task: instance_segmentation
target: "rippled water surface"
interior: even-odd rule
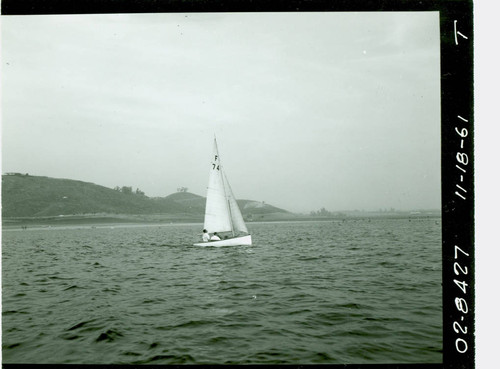
[[[8,363],[130,363],[134,364],[281,363],[381,363],[442,362],[441,223],[439,218],[419,219],[373,219],[315,222],[249,223],[255,245],[217,248],[191,246],[199,237],[201,224],[151,226],[79,227],[14,230],[5,229],[2,236],[3,318],[3,362]]]

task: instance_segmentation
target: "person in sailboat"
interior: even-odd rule
[[[208,242],[210,240],[210,236],[206,229],[203,229],[203,233],[202,238],[203,242]]]
[[[217,235],[217,232],[214,232],[213,236],[209,239],[212,241],[217,241],[222,239]]]

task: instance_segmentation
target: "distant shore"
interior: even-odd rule
[[[9,227],[30,226],[39,225],[61,226],[74,225],[91,225],[114,224],[124,224],[131,223],[135,224],[174,223],[192,223],[203,222],[203,217],[198,217],[190,215],[181,215],[177,214],[173,215],[166,214],[158,215],[140,215],[118,214],[101,214],[95,215],[67,215],[40,217],[30,217],[2,218],[2,227]]]
[[[203,223],[203,215],[195,216],[191,214],[150,214],[146,215],[142,214],[138,215],[126,214],[85,214],[81,215],[67,215],[40,217],[16,217],[2,218],[2,227],[6,229],[26,227],[41,226],[101,225],[132,224],[161,224],[184,223]],[[441,218],[441,214],[437,212],[363,212],[353,212],[338,214],[330,216],[314,216],[299,214],[267,214],[254,219],[245,219],[248,224],[261,222],[298,221],[343,221],[367,219],[394,218],[422,219],[431,218]]]

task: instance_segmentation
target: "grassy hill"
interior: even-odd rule
[[[139,214],[169,212],[181,212],[181,208],[173,202],[167,201],[160,204],[142,195],[128,194],[91,183],[66,179],[59,179],[35,176],[3,175],[2,180],[2,216],[7,217],[35,217],[61,215],[105,213]]]
[[[150,198],[144,195],[132,193],[126,193],[91,183],[67,179],[59,179],[47,177],[23,175],[2,175],[2,214],[3,218],[22,217],[46,217],[64,215],[102,214],[172,214],[182,216],[190,215],[202,218],[205,210],[205,197],[186,192],[178,192],[162,198]],[[249,200],[237,200],[244,216],[250,219],[257,214],[288,213],[287,211],[265,204]]]

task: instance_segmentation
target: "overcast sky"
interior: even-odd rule
[[[83,180],[108,187],[127,186],[138,187],[149,196],[166,196],[184,185],[191,192],[205,196],[213,138],[216,134],[222,162],[236,197],[261,201],[293,211],[306,212],[324,207],[329,211],[440,208],[440,95],[439,18],[437,12],[321,13],[231,13],[16,16],[2,16],[2,171]]]

